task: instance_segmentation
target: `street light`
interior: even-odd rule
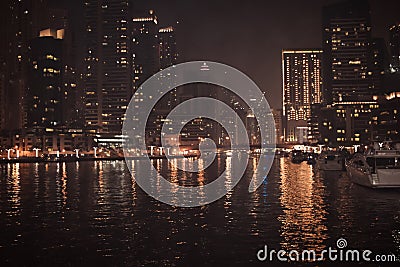
[[[76,154],[76,158],[79,158],[79,149],[75,149]]]
[[[7,153],[8,156],[7,157],[9,161],[11,158],[11,151],[14,151],[14,149],[6,149],[8,154]]]
[[[354,151],[355,153],[358,152],[358,151],[360,147],[360,145],[354,145],[353,148],[354,146]]]
[[[93,147],[94,151],[94,157],[97,158],[97,150],[98,148],[97,147]]]
[[[150,154],[152,157],[154,154],[154,150],[155,146],[150,146],[151,151]]]
[[[321,153],[323,149],[324,145],[320,145],[322,144],[318,145],[319,149],[320,154]]]
[[[32,149],[35,151],[35,156],[36,158],[39,157],[38,152],[41,150],[37,148]]]

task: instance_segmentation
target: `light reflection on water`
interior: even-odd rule
[[[12,206],[12,212],[9,214],[12,216],[16,216],[20,215],[21,195],[20,197],[21,192],[20,177],[20,164],[18,163],[10,167],[11,176],[9,172],[9,186],[10,192],[12,192],[13,193],[9,195],[9,200]]]
[[[299,251],[302,249],[321,251],[325,248],[324,242],[327,238],[326,214],[327,214],[325,200],[326,189],[323,183],[323,178],[318,174],[314,176],[311,166],[304,164],[294,164],[281,157],[280,162],[282,171],[281,174],[281,194],[280,199],[284,214],[277,219],[282,223],[281,234],[283,239],[281,243],[281,247],[289,251],[293,249]]]
[[[248,186],[257,165],[257,158],[251,158],[245,176],[238,185],[223,198],[216,202],[200,208],[178,208],[165,205],[146,195],[135,182],[135,175],[142,172],[139,160],[130,162],[133,174],[128,172],[124,162],[95,162],[36,164],[10,164],[0,166],[0,228],[3,233],[0,237],[0,263],[19,265],[125,265],[136,266],[155,265],[159,266],[180,265],[200,266],[205,265],[244,265],[256,262],[256,252],[266,244],[272,249],[314,249],[319,251],[329,246],[334,246],[338,238],[345,237],[352,248],[370,249],[379,253],[400,253],[400,190],[373,190],[353,185],[343,172],[326,173],[317,171],[307,164],[292,164],[288,158],[276,159],[270,173],[260,188],[253,194],[248,194]],[[219,157],[208,169],[197,174],[183,172],[177,168],[177,159],[170,161],[156,159],[153,163],[157,170],[173,183],[188,186],[207,184],[218,177],[226,167],[227,171],[223,187],[228,188],[232,182],[230,175],[231,158]],[[177,192],[162,192],[174,196]],[[205,163],[198,161],[200,167]]]

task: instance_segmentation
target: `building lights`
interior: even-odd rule
[[[286,132],[288,141],[298,141],[303,142],[307,140],[307,134],[301,137],[298,136],[304,133],[298,129],[308,128],[307,121],[311,116],[311,105],[321,103],[321,98],[322,78],[320,68],[321,68],[322,50],[315,49],[305,50],[299,50],[286,50],[282,51],[283,102],[283,114],[287,120],[287,127]]]
[[[174,28],[172,26],[168,27],[159,29],[159,33],[169,33],[174,32]]]
[[[387,100],[391,100],[396,98],[400,98],[400,92],[393,92],[388,95],[386,97]]]
[[[155,22],[154,18],[150,17],[146,17],[148,18],[135,18],[134,17],[133,22],[150,22],[154,21]]]

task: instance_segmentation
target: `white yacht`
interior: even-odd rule
[[[321,170],[328,171],[340,171],[344,170],[344,157],[342,153],[337,151],[324,151],[318,156],[317,161],[317,168]]]
[[[373,188],[381,188],[400,187],[400,150],[372,150],[364,154],[355,154],[353,158],[345,163],[348,175],[353,182],[357,184]]]

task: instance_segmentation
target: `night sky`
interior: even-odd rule
[[[133,8],[138,10],[149,9],[154,9],[159,18],[160,26],[166,26],[173,25],[177,27],[177,39],[181,62],[192,60],[209,60],[228,64],[244,72],[252,78],[266,94],[271,106],[277,108],[281,107],[281,50],[289,48],[320,48],[322,43],[321,36],[321,10],[323,5],[340,2],[336,0],[281,1],[267,1],[253,0],[247,1],[225,0],[133,0]],[[374,37],[388,37],[388,29],[390,25],[400,20],[400,0],[371,0],[372,24]],[[83,1],[54,1],[53,5],[73,6],[77,7],[81,5]]]

